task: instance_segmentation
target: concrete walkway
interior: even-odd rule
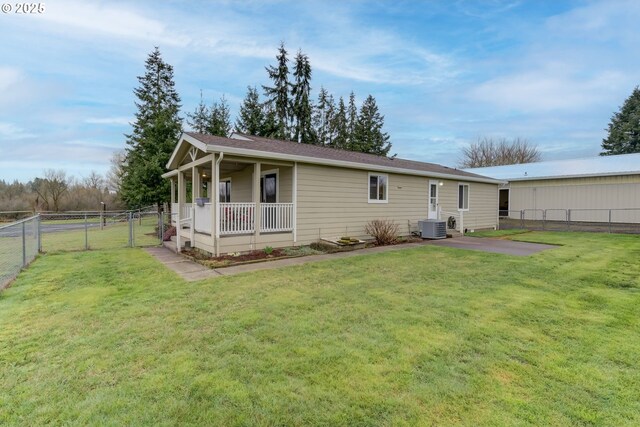
[[[226,276],[255,271],[273,269],[289,266],[307,264],[305,263],[351,257],[375,253],[394,251],[426,245],[428,241],[390,246],[368,248],[364,249],[346,252],[341,252],[329,254],[313,255],[247,264],[233,266],[216,269],[212,269],[190,260],[183,256],[177,254],[171,250],[165,247],[152,247],[144,249],[149,253],[170,269],[175,272],[187,281],[195,281],[213,277]]]
[[[215,277],[226,276],[255,271],[272,269],[321,261],[378,253],[394,251],[428,245],[432,245],[499,253],[520,256],[527,256],[548,249],[554,248],[556,246],[486,238],[461,237],[453,239],[433,240],[425,240],[421,242],[369,248],[347,252],[306,256],[239,265],[216,269],[211,269],[177,254],[166,247],[153,247],[144,249],[168,268],[175,272],[186,281],[195,281]]]

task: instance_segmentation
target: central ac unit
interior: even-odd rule
[[[446,238],[446,221],[437,220],[431,219],[426,219],[428,220],[418,221],[418,224],[422,239],[442,239]]]

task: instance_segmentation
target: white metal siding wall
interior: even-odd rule
[[[615,209],[640,208],[640,174],[631,176],[623,176],[580,178],[561,180],[546,180],[514,182],[510,182],[510,197],[509,206],[510,210],[537,209],[569,209],[576,210],[583,209],[594,210],[591,212],[572,212],[572,220],[581,221],[608,221],[608,212],[597,212],[596,209]],[[640,221],[640,212],[614,212],[612,220],[615,222]]]

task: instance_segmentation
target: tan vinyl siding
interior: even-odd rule
[[[571,219],[577,221],[593,221],[604,222],[608,221],[608,211],[595,211],[598,210],[640,208],[640,175],[627,175],[623,176],[595,177],[511,182],[510,190],[509,209],[515,211],[541,209],[573,210]],[[612,214],[612,222],[640,222],[640,212],[619,211]],[[547,213],[548,219],[565,220],[565,213],[559,211]],[[556,215],[550,219],[550,214]],[[582,209],[591,211],[577,211]]]
[[[494,228],[497,224],[498,186],[494,184],[489,184],[459,181],[442,180],[443,185],[439,187],[439,202],[442,212],[442,218],[446,220],[452,213],[458,215],[458,184],[463,183],[469,185],[469,210],[463,213],[463,217],[464,228],[470,230]]]
[[[226,178],[231,178],[231,203],[243,203],[252,202],[252,189],[253,165],[249,165],[240,171],[220,176],[221,181]]]
[[[297,235],[299,244],[307,244],[322,238],[331,238],[346,235],[360,237],[368,237],[364,231],[365,224],[373,219],[390,219],[399,225],[401,234],[409,234],[409,223],[415,228],[416,221],[427,218],[428,190],[429,178],[409,175],[388,174],[388,203],[368,203],[368,171],[306,164],[299,164],[298,171]],[[491,228],[496,226],[497,218],[497,185],[470,183],[470,211],[465,213],[465,228]],[[443,180],[444,185],[439,187],[439,202],[443,211],[457,212],[457,181]]]
[[[294,246],[293,235],[290,231],[289,233],[273,233],[261,234],[256,239],[255,235],[223,236],[220,239],[220,253],[229,253],[263,249],[268,246],[275,248]]]

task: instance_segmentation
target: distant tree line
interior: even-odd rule
[[[462,148],[462,158],[460,161],[460,168],[472,168],[538,162],[541,160],[541,154],[536,146],[532,144],[526,139],[518,137],[510,140],[506,138],[495,139],[493,138],[484,137],[478,139],[476,143],[471,143],[467,146]]]
[[[79,179],[67,176],[66,172],[62,170],[46,169],[42,175],[24,183],[18,181],[8,182],[0,179],[0,211],[31,211],[36,212],[49,211],[90,210],[95,211],[101,209],[102,203],[106,204],[108,210],[121,209],[123,206],[115,190],[111,188],[108,179],[95,172],[91,172],[89,176]]]

